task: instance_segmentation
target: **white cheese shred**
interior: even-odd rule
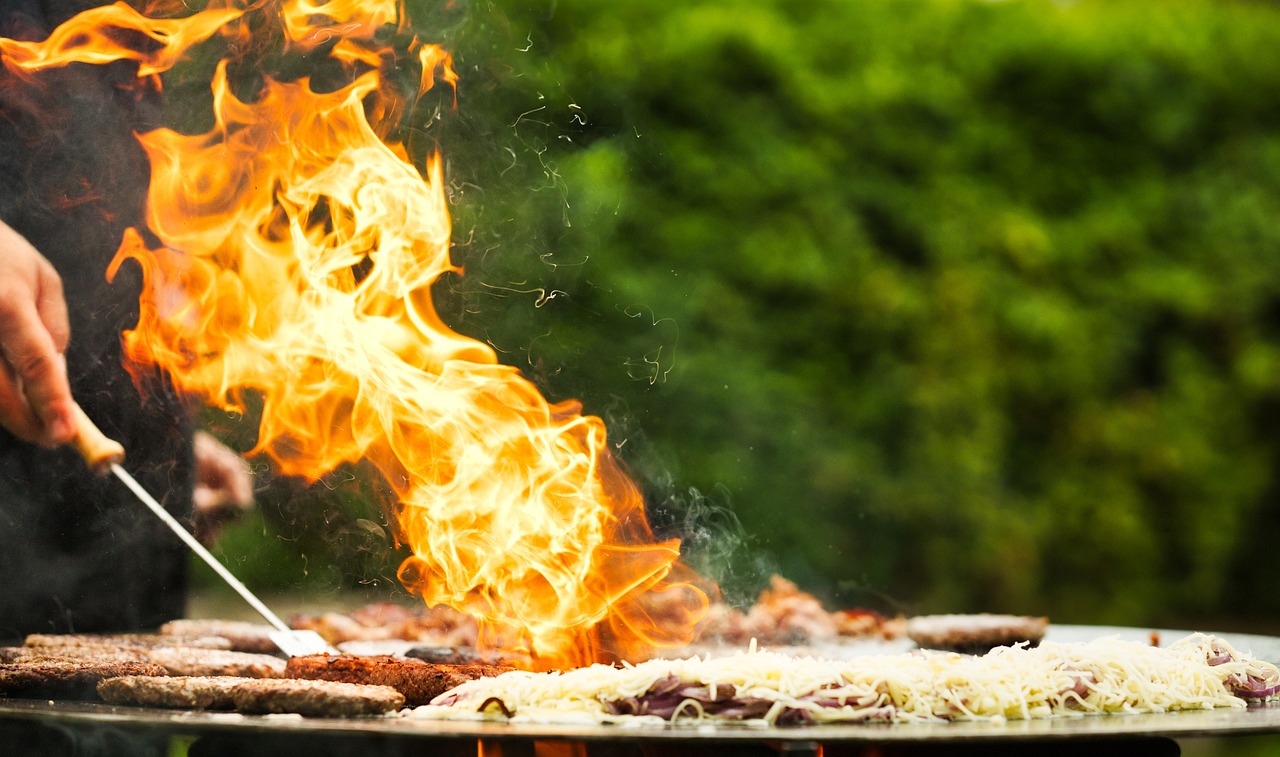
[[[474,719],[481,704],[497,699],[516,722],[584,722],[638,724],[668,722],[650,715],[616,714],[609,704],[631,699],[642,701],[656,683],[673,680],[704,689],[710,702],[726,696],[759,704],[766,714],[750,716],[771,724],[786,713],[803,722],[919,722],[965,720],[1017,720],[1116,713],[1159,713],[1178,710],[1246,707],[1246,701],[1235,695],[1230,684],[1248,679],[1280,681],[1280,669],[1235,651],[1221,639],[1196,633],[1165,648],[1107,637],[1086,643],[1042,643],[1037,647],[1002,647],[980,657],[930,651],[837,660],[794,656],[755,649],[718,658],[661,659],[617,668],[601,665],[554,673],[513,672],[467,682],[411,713],[413,717]],[[671,719],[680,722],[716,722],[734,717],[718,715],[707,702],[688,697],[675,706]]]

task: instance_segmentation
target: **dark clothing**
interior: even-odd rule
[[[70,313],[71,341],[66,356],[73,394],[100,428],[127,449],[126,467],[180,519],[189,516],[193,478],[190,422],[181,402],[158,376],[145,377],[141,394],[122,365],[121,331],[136,324],[141,273],[133,262],[124,265],[113,284],[104,276],[126,226],[140,226],[148,172],[146,158],[131,132],[143,128],[149,98],[138,90],[130,64],[77,65],[38,74],[33,86],[0,70],[0,216],[50,260],[62,276]],[[114,478],[95,479],[73,451],[37,449],[0,430],[0,641],[32,632],[113,631],[153,627],[183,613],[186,552],[181,543]],[[41,40],[52,27],[90,3],[25,0],[0,4],[0,35]]]

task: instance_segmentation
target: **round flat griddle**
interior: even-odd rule
[[[1119,738],[1179,738],[1252,735],[1280,733],[1280,703],[1160,714],[1087,716],[1029,720],[934,723],[808,725],[773,727],[734,724],[670,725],[661,727],[563,723],[443,721],[397,716],[343,719],[311,718],[287,715],[252,716],[229,713],[124,707],[82,702],[13,699],[0,699],[0,719],[14,718],[68,726],[109,726],[196,735],[221,732],[298,734],[346,733],[429,739],[491,739],[607,741],[756,743],[760,742],[806,744],[845,742],[913,742]],[[1139,641],[1149,641],[1153,630],[1096,626],[1052,626],[1046,639],[1061,642],[1085,641],[1110,636]],[[1280,662],[1280,637],[1217,633],[1236,648],[1266,661]],[[842,649],[849,654],[896,653],[910,647],[910,642],[881,644],[863,643],[821,650],[830,653]],[[1184,637],[1188,631],[1157,630],[1162,644]]]

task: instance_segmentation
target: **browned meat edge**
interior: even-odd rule
[[[229,710],[235,706],[230,692],[234,686],[244,682],[244,678],[232,676],[121,676],[100,681],[97,685],[97,693],[106,702],[111,704],[188,709],[214,709]]]
[[[237,710],[247,714],[297,713],[312,717],[345,717],[379,715],[399,709],[405,702],[405,697],[393,688],[386,686],[353,684],[318,680],[280,679],[246,680],[232,688],[231,695]]]
[[[417,706],[428,703],[438,695],[467,681],[483,677],[494,676],[510,671],[511,667],[482,664],[460,665],[436,664],[414,659],[385,656],[350,656],[313,655],[291,658],[284,669],[287,677],[391,686],[403,695],[407,706]]]
[[[96,685],[103,679],[127,675],[167,676],[167,671],[160,666],[141,662],[100,662],[59,658],[33,657],[16,662],[0,664],[0,695],[12,697],[97,700]]]

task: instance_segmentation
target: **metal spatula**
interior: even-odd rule
[[[291,629],[241,582],[152,497],[122,466],[125,455],[123,446],[103,434],[77,404],[75,409],[77,434],[73,444],[89,468],[97,475],[113,474],[121,481],[158,517],[269,623],[276,629],[270,635],[271,640],[289,657],[324,653],[339,654],[315,631]]]

